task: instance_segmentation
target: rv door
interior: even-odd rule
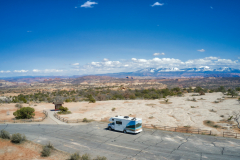
[[[123,125],[121,120],[116,120],[115,125],[115,130],[119,131],[123,131]]]

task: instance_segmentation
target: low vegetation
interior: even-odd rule
[[[69,109],[66,107],[61,106],[59,109],[60,111],[59,110],[58,114],[71,114],[71,110],[70,112]]]
[[[90,154],[83,154],[82,156],[77,152],[73,154],[72,154],[69,159],[70,160],[107,160],[107,158],[103,156],[104,157],[98,156],[97,157],[92,159]]]
[[[203,120],[204,125],[214,128],[220,128],[221,126],[215,124],[215,122],[209,120],[205,120],[204,122]]]
[[[14,133],[16,134],[12,134],[11,138],[11,142],[14,143],[22,143],[22,142],[27,140],[25,135],[23,135],[19,133]]]
[[[1,130],[0,134],[0,138],[5,139],[11,139],[11,137],[10,133],[4,130]]]
[[[116,109],[117,108],[112,108],[112,111],[115,111]]]
[[[84,118],[82,122],[88,123],[94,121],[92,120],[85,118]]]
[[[14,112],[13,115],[14,115],[16,119],[29,119],[34,117],[35,115],[35,109],[30,107],[24,107],[22,108],[21,108]]]
[[[43,145],[43,150],[41,151],[41,155],[42,157],[46,157],[50,156],[51,152],[54,148],[54,147],[50,142],[48,143],[44,146]]]

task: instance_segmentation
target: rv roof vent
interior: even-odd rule
[[[135,117],[131,120],[136,120],[136,117]]]
[[[124,118],[129,118],[129,116],[124,116]]]

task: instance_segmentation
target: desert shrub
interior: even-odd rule
[[[82,154],[81,160],[91,160],[91,158],[90,154],[84,154],[83,156]]]
[[[81,157],[79,153],[75,153],[71,155],[69,160],[81,160]]]
[[[116,109],[117,108],[112,108],[112,111],[115,111]]]
[[[16,104],[15,107],[19,108],[19,109],[23,107],[22,104]]]
[[[86,118],[84,118],[82,122],[88,122],[86,123],[93,121]]]
[[[166,104],[169,100],[167,99],[165,99]]]
[[[103,156],[104,157],[97,156],[97,157],[92,160],[107,160],[107,158]]]
[[[41,150],[41,155],[42,157],[46,157],[50,156],[51,150],[49,147],[45,146],[44,145],[42,152]]]
[[[29,119],[34,117],[35,115],[35,109],[30,107],[24,107],[14,112],[13,115],[14,115],[16,119]]]
[[[219,116],[223,118],[224,116],[225,115],[221,115]]]
[[[0,138],[5,139],[10,139],[11,137],[10,133],[4,130],[1,130],[0,134]]]
[[[196,100],[197,99],[193,98],[192,101],[196,102]]]
[[[204,91],[200,91],[199,94],[201,95],[205,95]]]
[[[54,149],[54,147],[52,143],[50,142],[48,142],[45,146],[51,149]]]
[[[21,142],[26,141],[26,136],[19,133],[16,133],[12,135],[11,138],[11,142],[14,143],[23,143]]]
[[[95,103],[96,101],[90,93],[87,97],[89,101],[89,103]]]
[[[70,114],[72,112],[67,110],[70,110],[66,107],[61,106],[59,109],[61,111],[57,113],[60,114]]]

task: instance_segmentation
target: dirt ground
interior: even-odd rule
[[[46,158],[41,157],[42,146],[29,141],[25,142],[21,144],[14,144],[7,140],[0,139],[0,159],[3,160],[33,160],[31,159],[39,160],[43,160],[41,159],[48,160],[64,160],[70,157],[68,153],[60,152],[62,151],[53,150],[50,156]]]
[[[0,105],[0,120],[10,120],[14,118],[16,117],[12,114],[19,108],[15,107],[16,104],[15,103],[11,103],[9,104],[4,104]],[[37,119],[41,119],[39,118],[44,117],[43,109],[39,108],[35,106],[29,106],[32,107],[35,109],[35,114],[34,118]],[[26,104],[23,104],[23,107],[27,107],[30,105]]]
[[[190,126],[194,128],[209,129],[213,129],[203,124],[203,120],[209,120],[215,122],[220,122],[220,120],[229,118],[228,114],[230,114],[234,111],[240,111],[240,105],[236,98],[228,98],[221,93],[220,92],[216,93],[206,93],[206,95],[196,96],[192,96],[192,93],[188,93],[181,97],[169,97],[168,103],[164,102],[164,99],[152,100],[120,100],[102,101],[98,101],[95,103],[82,102],[64,103],[63,106],[68,107],[72,114],[60,116],[70,119],[81,119],[85,118],[99,121],[103,120],[107,121],[110,117],[118,115],[126,115],[132,117],[137,117],[142,118],[144,124],[150,124],[166,126],[175,127]],[[3,104],[0,108],[0,119],[6,118],[6,111],[9,110],[11,114],[13,109],[16,109],[13,104]],[[36,107],[33,103],[31,107],[35,108],[36,112],[40,112],[44,109],[54,109],[54,105],[50,103],[39,103]],[[214,103],[218,98],[222,98],[225,97],[223,101],[218,103]],[[187,100],[192,98],[196,98],[196,102]],[[222,123],[218,123],[218,125],[223,126],[223,127],[228,124]],[[112,111],[113,107],[116,110]]]

